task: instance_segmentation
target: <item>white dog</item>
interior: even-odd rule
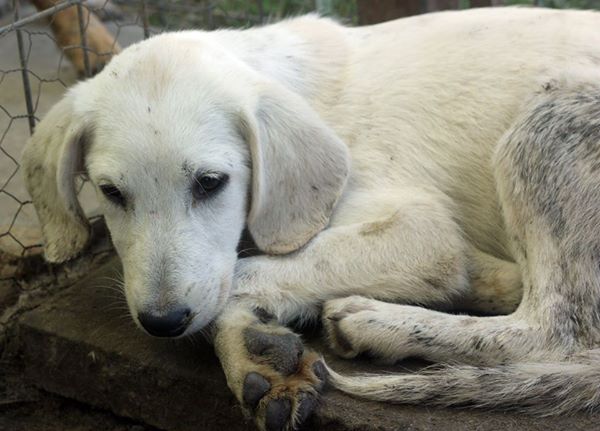
[[[314,408],[325,377],[346,392],[378,400],[413,403],[499,407],[548,414],[600,407],[600,13],[508,8],[434,14],[360,28],[347,28],[313,15],[251,30],[166,33],[132,46],[116,57],[99,75],[72,88],[39,125],[24,154],[25,176],[45,234],[47,260],[60,263],[77,255],[88,242],[88,224],[78,204],[73,183],[75,172],[85,171],[98,190],[107,224],[124,267],[125,295],[137,324],[155,336],[182,336],[214,323],[214,341],[231,389],[263,429],[291,429],[302,423]],[[425,373],[345,378],[326,368],[316,353],[304,350],[298,337],[282,325],[293,320],[316,318],[321,312],[332,349],[348,359],[365,351],[391,362],[413,355],[449,365]],[[245,226],[264,255],[239,260],[235,251]],[[431,309],[472,311],[479,317]]]

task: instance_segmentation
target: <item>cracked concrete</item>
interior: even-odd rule
[[[128,314],[122,293],[115,290],[114,278],[119,276],[119,263],[115,260],[22,317],[19,323],[19,342],[28,379],[40,388],[164,429],[179,431],[228,429],[232,431],[250,429],[227,386],[219,364],[210,347],[199,337],[180,340],[166,340],[149,337],[136,328]],[[581,414],[571,416],[543,419],[514,414],[457,409],[442,409],[408,406],[397,406],[354,399],[329,389],[310,429],[337,430],[391,430],[447,431],[470,430],[584,431],[600,430],[600,417]],[[332,357],[316,336],[309,343],[324,353],[329,365],[342,372],[387,371],[406,372],[405,364],[382,368],[364,360],[346,361]]]

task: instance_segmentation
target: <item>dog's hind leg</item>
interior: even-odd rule
[[[340,357],[351,358],[363,353],[367,353],[384,361],[392,363],[408,357],[420,357],[433,362],[464,363],[475,365],[492,365],[525,358],[542,357],[547,353],[539,345],[539,328],[526,320],[512,316],[477,317],[465,315],[454,315],[414,306],[387,303],[358,296],[352,296],[327,302],[324,308],[323,321],[330,346]]]
[[[483,252],[472,247],[468,253],[469,269],[469,287],[464,296],[455,303],[454,309],[463,312],[472,312],[484,315],[496,315],[509,314],[516,310],[522,298],[522,282],[520,266],[514,262],[504,260]]]
[[[599,359],[600,333],[600,122],[600,91],[597,86],[578,85],[565,89],[553,89],[537,96],[499,146],[495,159],[497,183],[508,233],[512,240],[513,253],[523,276],[523,297],[518,309],[508,317],[479,317],[455,316],[409,307],[376,304],[370,301],[355,299],[349,308],[341,301],[327,304],[324,322],[336,322],[335,327],[328,328],[333,340],[343,337],[346,351],[366,349],[403,357],[407,351],[445,362],[464,362],[478,366],[454,365],[421,373],[395,376],[346,377],[331,373],[334,385],[349,393],[374,399],[401,402],[426,402],[443,405],[466,405],[510,408],[544,414],[556,414],[581,409],[596,409],[600,407],[600,363]],[[366,326],[377,324],[379,319],[388,325],[387,336],[367,342]],[[364,338],[357,349],[355,334],[362,331]],[[344,325],[344,320],[351,318],[361,323]],[[371,313],[366,319],[355,317],[362,313]],[[374,306],[377,313],[365,311]]]

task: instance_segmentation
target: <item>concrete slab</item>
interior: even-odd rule
[[[19,324],[19,336],[27,378],[43,389],[130,417],[160,428],[177,431],[216,430],[226,429],[230,431],[251,429],[225,384],[225,379],[211,348],[200,337],[181,340],[162,340],[148,337],[136,328],[128,315],[123,298],[112,280],[118,276],[118,263],[114,261],[89,277],[64,291],[39,308],[24,315]],[[423,407],[395,406],[354,399],[330,389],[310,429],[339,430],[442,430],[447,431],[470,430],[587,431],[600,430],[600,416],[581,415],[544,419],[509,414],[453,409],[438,409]],[[378,367],[365,361],[345,361],[333,358],[325,351],[328,363],[338,370],[346,372],[372,370]],[[391,368],[397,372],[406,372],[402,366]],[[318,339],[309,342],[321,350]]]

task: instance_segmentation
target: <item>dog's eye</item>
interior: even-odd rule
[[[113,185],[107,184],[105,185],[100,185],[99,188],[106,198],[115,204],[119,206],[124,207],[126,202],[124,197],[120,190]]]
[[[205,199],[221,189],[227,182],[229,178],[228,175],[219,173],[200,173],[195,176],[192,188],[192,193],[195,199],[198,200]]]

